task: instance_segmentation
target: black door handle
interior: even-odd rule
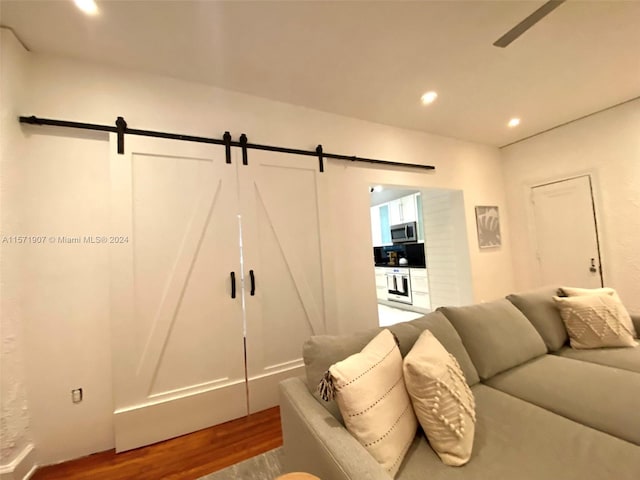
[[[254,296],[255,292],[255,278],[254,271],[252,270],[249,271],[251,286],[250,295],[253,296]]]
[[[231,298],[234,299],[236,298],[236,289],[235,272],[231,272],[230,274],[231,282]]]

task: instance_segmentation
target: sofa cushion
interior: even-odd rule
[[[570,337],[571,348],[582,349],[605,347],[623,347],[628,346],[632,347],[636,345],[633,333],[630,329],[631,319],[621,303],[613,297],[608,295],[587,295],[571,297],[554,297]]]
[[[456,330],[442,312],[434,312],[407,323],[409,325],[417,329],[420,335],[424,330],[429,330],[448,352],[455,357],[462,370],[468,385],[472,386],[479,382],[479,377],[476,369]]]
[[[474,398],[457,361],[438,341],[430,331],[426,330],[420,336],[404,360],[403,365],[404,379],[417,417],[432,447],[445,464],[455,466],[463,465],[469,461],[473,445],[475,419],[476,419]]]
[[[331,365],[348,357],[360,351],[379,333],[381,329],[373,329],[346,335],[320,335],[311,337],[303,345],[303,357],[308,388],[315,397],[320,399],[317,388],[325,373]],[[336,418],[343,423],[343,419],[334,400],[327,402],[321,401],[322,405]]]
[[[312,337],[303,344],[303,356],[308,387],[317,397],[316,388],[325,373],[331,365],[359,351],[380,332],[381,328],[376,328],[366,331],[341,335],[321,335]],[[456,331],[444,315],[438,312],[433,312],[413,321],[398,324],[388,327],[399,339],[401,355],[406,355],[412,347],[419,336],[425,329],[429,329],[440,342],[458,361],[464,373],[468,384],[472,385],[479,382],[479,378],[475,368]],[[337,419],[341,421],[341,416],[335,402],[321,402]]]
[[[640,418],[637,401],[640,397],[640,375],[634,372],[552,355],[545,355],[487,380],[487,385],[583,424],[636,444],[640,446]]]
[[[624,347],[616,348],[606,348],[581,350],[565,347],[553,353],[560,356],[597,364],[609,366],[640,373],[640,345],[633,348]]]
[[[636,333],[639,333],[640,331],[640,315],[636,314],[630,314],[630,317],[634,326]]]
[[[622,303],[622,301],[616,291],[612,288],[607,287],[601,288],[589,289],[573,287],[560,287],[560,292],[566,296],[571,297],[593,295],[603,295],[611,297],[617,302],[619,303],[625,314],[622,321],[626,328],[635,339],[638,335],[634,325],[628,313]]]
[[[574,480],[597,479],[636,480],[640,472],[640,447],[579,424],[541,408],[480,384],[472,387],[476,402],[477,419],[473,454],[470,461],[462,468],[451,468],[441,462],[421,434],[416,437],[396,478],[400,480],[482,480],[486,479],[507,480],[532,480],[551,479]]]
[[[481,379],[487,379],[498,373],[523,363],[531,359],[546,353],[545,343],[532,325],[522,313],[511,303],[504,298],[493,302],[461,307],[443,307],[439,308],[454,326],[461,338],[462,342],[475,366]]]
[[[511,294],[505,297],[520,310],[534,326],[546,344],[548,351],[553,352],[563,347],[568,342],[568,335],[565,327],[557,307],[553,300],[554,296],[558,295],[558,287],[545,287],[523,293]]]
[[[335,391],[335,397],[347,429],[381,465],[392,477],[396,473],[416,433],[417,421],[403,378],[403,361],[396,340],[391,332],[385,328],[359,352],[331,366],[329,370]]]

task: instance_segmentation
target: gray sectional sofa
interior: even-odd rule
[[[558,288],[546,288],[479,305],[442,308],[419,319],[389,327],[398,338],[402,355],[406,355],[422,331],[428,329],[458,361],[475,397],[477,421],[472,459],[462,467],[447,466],[438,459],[420,428],[396,478],[403,480],[545,480],[551,478],[566,480],[637,480],[640,476],[640,347],[574,350],[567,346],[568,335],[552,299]],[[303,350],[307,379],[293,378],[281,383],[281,407],[286,471],[306,471],[326,480],[389,480],[390,476],[346,430],[336,404],[322,402],[314,392],[324,372],[334,363],[360,351],[380,330],[341,336],[317,336],[306,342]],[[640,317],[632,316],[636,330],[640,333]]]

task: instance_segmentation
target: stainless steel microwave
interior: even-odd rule
[[[405,223],[394,225],[390,227],[391,239],[394,244],[413,242],[417,242],[417,226],[416,222],[408,222]]]

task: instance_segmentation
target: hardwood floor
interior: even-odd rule
[[[130,451],[116,454],[114,450],[98,453],[82,458],[56,465],[40,468],[31,478],[35,480],[118,480],[130,479],[141,480],[193,480],[282,445],[282,436],[279,407],[274,408],[187,435]]]

